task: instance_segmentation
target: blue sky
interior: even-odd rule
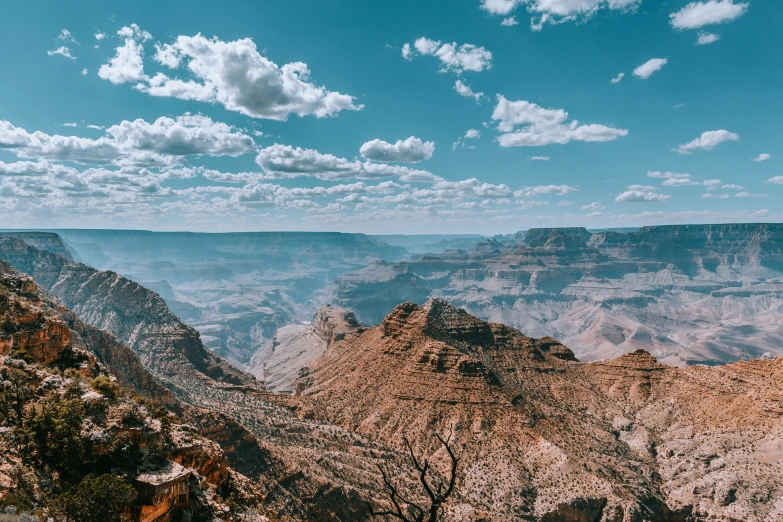
[[[100,227],[181,230],[331,230],[388,233],[470,232],[505,233],[536,226],[586,225],[595,228],[690,222],[781,221],[783,181],[780,159],[783,69],[780,25],[783,3],[757,0],[652,1],[648,0],[480,0],[365,2],[300,0],[229,2],[17,2],[6,5],[0,23],[0,56],[4,81],[0,82],[0,212],[4,227]]]

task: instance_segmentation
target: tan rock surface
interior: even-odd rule
[[[658,364],[648,352],[639,351],[600,363],[577,363],[568,349],[550,339],[533,340],[504,325],[483,322],[441,300],[430,300],[421,307],[408,303],[399,306],[377,327],[332,345],[309,370],[301,403],[318,417],[398,447],[406,435],[418,450],[444,465],[444,454],[432,436],[453,429],[455,442],[463,459],[458,496],[450,507],[452,520],[606,520],[629,521],[685,520],[692,510],[695,520],[779,520],[783,506],[783,418],[783,359],[749,361],[713,368],[699,366],[683,369]]]

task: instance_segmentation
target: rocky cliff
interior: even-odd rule
[[[134,350],[142,367],[186,405],[183,415],[204,434],[219,444],[230,466],[247,477],[248,487],[264,500],[264,510],[282,520],[318,522],[361,522],[369,520],[365,500],[382,495],[382,484],[376,464],[380,455],[403,474],[410,473],[411,465],[399,452],[342,428],[294,414],[285,399],[268,393],[260,383],[214,356],[201,344],[198,333],[180,322],[157,295],[135,283],[110,272],[101,272],[34,248],[17,239],[0,237],[0,257],[14,262],[17,268],[37,276],[36,283],[67,303],[73,303],[75,316],[93,327],[101,325]]]
[[[229,508],[217,494],[226,490],[230,482],[242,484],[247,480],[229,467],[222,449],[183,422],[155,400],[167,402],[181,412],[187,410],[143,369],[133,353],[113,337],[79,321],[74,314],[42,292],[30,277],[17,272],[5,262],[0,260],[0,374],[3,378],[0,396],[0,427],[4,434],[0,443],[0,497],[4,506],[45,515],[78,519],[74,505],[65,499],[75,492],[79,496],[96,494],[93,490],[79,489],[92,480],[108,480],[126,502],[116,506],[137,522],[171,520],[187,516],[200,520],[230,520],[248,510],[254,492],[251,487],[235,487],[238,502]],[[84,498],[85,502],[103,502],[96,498]]]
[[[432,299],[420,307],[411,303],[399,305],[376,327],[332,345],[308,370],[300,407],[321,418],[400,448],[404,437],[413,441],[414,448],[443,470],[446,456],[433,434],[451,435],[462,461],[457,487],[458,493],[449,508],[450,520],[563,520],[618,521],[727,520],[765,521],[780,518],[783,499],[783,392],[783,358],[737,363],[719,368],[697,367],[681,369],[660,364],[646,351],[638,351],[607,362],[578,363],[569,349],[551,339],[532,339],[505,325],[484,322],[445,302]]]
[[[293,393],[300,370],[323,353],[332,343],[343,340],[346,336],[360,333],[364,329],[357,321],[354,314],[345,310],[334,308],[327,305],[319,309],[310,324],[289,325],[278,329],[273,338],[260,350],[254,355],[249,364],[249,371],[265,384],[269,390],[279,393]]]
[[[631,232],[589,232],[582,228],[558,229],[534,229],[503,241],[488,240],[467,251],[453,251],[402,262],[378,262],[340,277],[327,293],[332,303],[354,311],[361,322],[376,325],[401,301],[423,302],[431,297],[444,298],[481,318],[511,325],[534,337],[551,336],[570,346],[581,360],[607,359],[639,349],[646,349],[668,365],[717,364],[758,357],[770,357],[783,354],[783,332],[778,316],[783,303],[783,224],[735,224],[731,225],[686,225],[645,227]]]

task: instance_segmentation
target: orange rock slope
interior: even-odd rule
[[[569,349],[549,338],[534,340],[505,325],[484,322],[440,300],[431,300],[420,307],[410,303],[399,305],[380,325],[331,345],[323,356],[302,372],[298,386],[302,394],[300,410],[399,447],[407,436],[417,451],[431,456],[436,465],[446,466],[445,454],[433,434],[451,431],[462,460],[457,494],[449,506],[449,520],[561,520],[568,521],[783,520],[783,419],[783,359],[742,362],[722,367],[675,368],[658,364],[648,352],[638,351],[613,360],[596,363],[578,363]]]

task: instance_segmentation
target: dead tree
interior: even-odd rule
[[[447,484],[440,479],[436,480],[438,486],[433,486],[432,478],[427,475],[435,476],[430,469],[429,459],[421,460],[417,458],[407,437],[403,439],[409,454],[418,473],[418,478],[429,500],[429,507],[424,507],[404,497],[390,479],[387,473],[379,463],[378,467],[381,473],[386,491],[393,509],[382,511],[375,511],[372,505],[368,503],[371,516],[380,517],[390,517],[403,522],[441,522],[443,513],[443,506],[453,492],[456,480],[459,459],[454,453],[450,445],[451,433],[447,439],[443,439],[440,435],[436,435],[437,439],[443,444],[451,460],[450,476]]]

